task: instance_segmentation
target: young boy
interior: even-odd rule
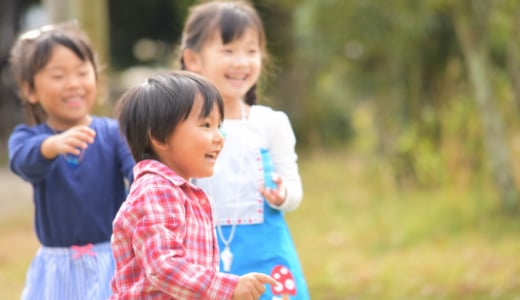
[[[134,169],[134,181],[128,196],[113,222],[113,234],[111,242],[116,262],[116,272],[111,284],[114,293],[111,299],[258,299],[265,290],[264,284],[276,284],[275,280],[264,274],[250,273],[241,277],[218,272],[219,254],[212,216],[211,205],[203,191],[189,182],[190,178],[212,176],[215,162],[223,146],[224,139],[219,129],[223,118],[223,103],[220,95],[214,86],[203,78],[192,73],[180,71],[163,73],[150,77],[146,82],[127,91],[119,101],[119,123],[137,163]]]

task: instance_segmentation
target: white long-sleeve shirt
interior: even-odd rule
[[[296,139],[290,122],[286,114],[261,105],[253,105],[247,119],[226,119],[223,123],[223,129],[225,133],[225,141],[223,150],[216,161],[213,177],[197,179],[193,181],[204,190],[213,201],[216,222],[220,224],[254,224],[263,222],[262,208],[263,204],[263,198],[258,191],[263,179],[262,168],[260,158],[260,148],[266,148],[270,152],[274,168],[274,172],[280,175],[286,188],[286,198],[282,205],[278,206],[269,205],[273,208],[285,212],[292,211],[300,205],[303,195],[301,179],[299,174],[295,149]]]

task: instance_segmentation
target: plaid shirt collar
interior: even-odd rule
[[[161,176],[176,186],[180,186],[185,184],[189,184],[191,188],[198,190],[201,189],[187,181],[176,173],[170,168],[161,162],[156,160],[151,159],[147,159],[141,161],[136,164],[133,171],[134,177],[134,182],[139,177],[143,176],[148,173],[152,173],[156,175]]]

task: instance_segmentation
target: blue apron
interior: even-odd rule
[[[240,275],[252,272],[264,273],[271,276],[281,283],[276,286],[266,286],[266,292],[261,296],[262,300],[285,299],[303,300],[310,299],[303,273],[291,235],[284,218],[283,212],[271,208],[263,198],[258,190],[264,179],[261,153],[260,149],[269,147],[263,129],[246,120],[225,120],[223,127],[226,138],[223,150],[217,160],[214,171],[214,175],[210,178],[197,179],[193,182],[204,190],[212,202],[219,246],[221,253],[220,269],[225,272]]]

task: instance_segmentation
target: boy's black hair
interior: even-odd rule
[[[142,84],[131,88],[122,95],[117,104],[117,112],[120,129],[127,141],[136,162],[146,159],[159,159],[151,146],[151,137],[160,142],[166,142],[166,138],[171,134],[179,123],[187,119],[197,98],[201,97],[203,105],[200,117],[203,118],[208,116],[216,104],[222,121],[224,117],[224,107],[222,98],[215,86],[202,76],[186,71],[171,71],[159,73],[149,78]]]

